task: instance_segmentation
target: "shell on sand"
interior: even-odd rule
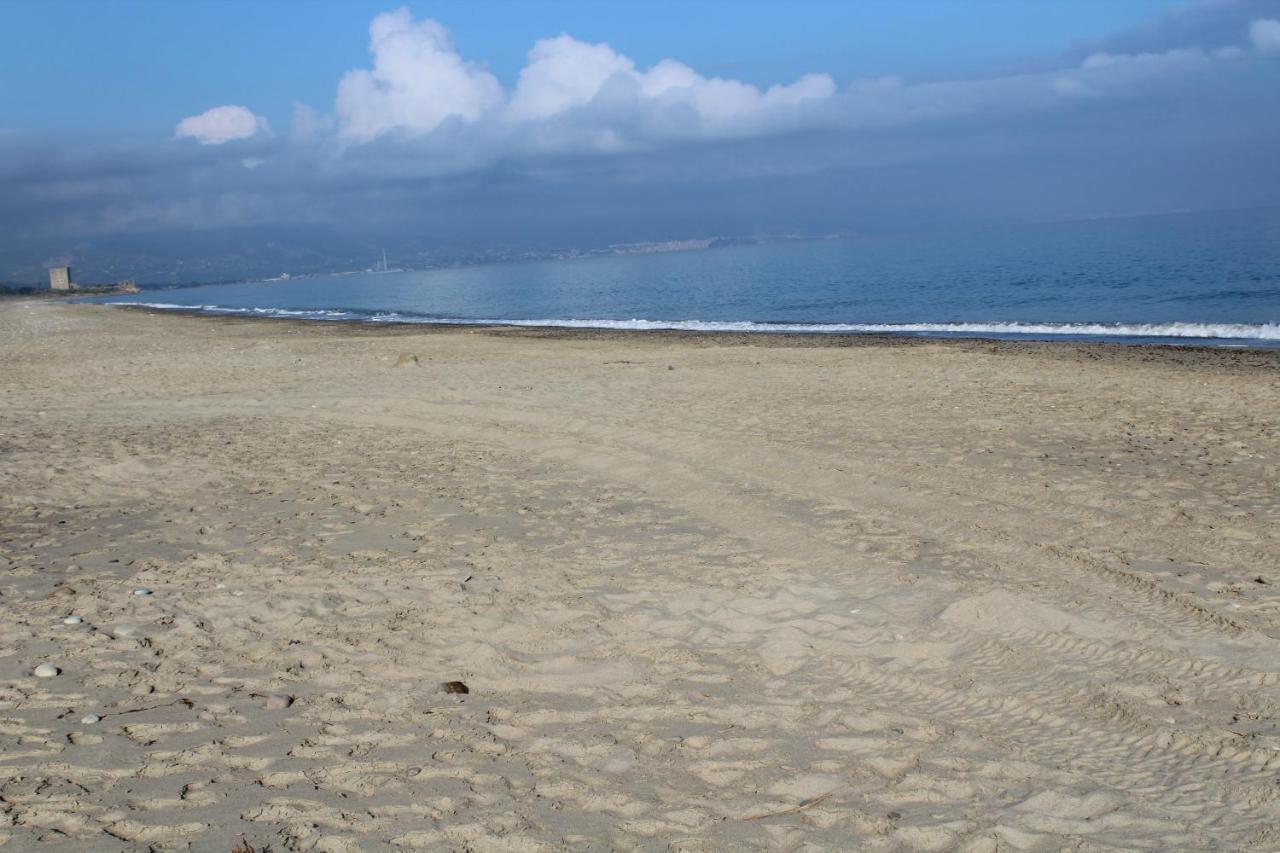
[[[38,665],[34,670],[32,674],[36,677],[41,678],[50,678],[58,676],[62,671],[56,666],[48,663]]]
[[[133,590],[133,595],[142,597],[145,596],[149,596],[153,594],[153,590],[149,588],[145,587],[140,587]]]
[[[81,724],[88,725],[92,725],[101,721],[101,717],[96,714],[88,714],[80,719]]]
[[[82,617],[74,615],[65,617],[62,621],[65,625],[74,625],[81,624],[83,621]]]
[[[264,706],[268,710],[282,710],[291,706],[294,702],[294,698],[286,694],[276,693],[268,696]]]

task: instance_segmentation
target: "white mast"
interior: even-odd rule
[[[383,252],[382,267],[382,271],[385,272],[388,270],[388,267],[385,249],[384,247]]]

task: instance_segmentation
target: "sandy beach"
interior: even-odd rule
[[[943,850],[1280,849],[1280,351],[889,340],[400,328],[200,318],[95,306],[13,301],[0,305],[0,831],[7,849],[109,850],[628,849]]]

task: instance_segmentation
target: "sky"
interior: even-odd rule
[[[103,266],[107,256],[190,261],[258,241],[251,264],[277,264],[271,246],[295,253],[391,241],[397,246],[596,246],[610,242],[935,227],[968,221],[1026,221],[1280,204],[1280,0],[868,0],[841,2],[444,2],[420,3],[163,0],[0,0],[0,279],[17,280],[56,260]]]

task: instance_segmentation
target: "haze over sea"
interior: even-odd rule
[[[715,249],[366,274],[144,291],[138,295],[88,300],[210,313],[378,322],[499,324],[623,329],[895,334],[1280,346],[1280,208],[1152,216],[956,230],[935,233],[774,243]]]

